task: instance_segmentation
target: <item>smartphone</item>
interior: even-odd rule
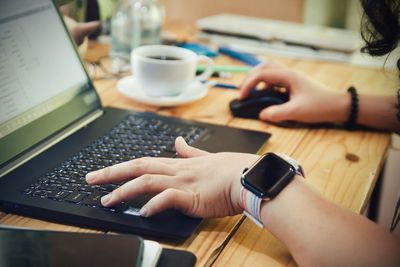
[[[123,235],[101,234],[81,233],[23,229],[3,227],[0,227],[0,266],[8,267],[11,266],[39,266],[43,267],[58,266],[129,266],[133,267],[137,266],[141,266],[143,254],[143,239],[134,235]]]

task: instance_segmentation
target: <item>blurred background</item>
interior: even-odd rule
[[[184,21],[190,23],[194,23],[199,19],[204,17],[221,13],[231,13],[251,16],[310,24],[352,29],[359,31],[361,16],[361,11],[358,0],[232,0],[228,1],[220,0],[206,0],[196,1],[174,0],[157,0],[163,7],[164,5],[167,14],[166,19],[166,23],[173,21]],[[117,0],[97,0],[99,7],[102,19],[110,18],[121,1]],[[85,5],[85,2],[96,2],[96,0],[78,0],[72,2],[79,3],[84,3],[79,5]],[[59,1],[60,4],[72,1]]]
[[[165,8],[167,15],[164,22],[183,21],[189,23],[194,23],[201,18],[222,13],[231,13],[250,16],[309,24],[351,29],[358,31],[359,29],[361,17],[361,11],[358,0],[232,0],[228,1],[220,0],[206,0],[196,1],[174,0],[158,0],[157,2]],[[58,0],[59,5],[70,4],[76,7],[99,7],[100,19],[105,20],[111,17],[123,0]],[[81,10],[80,19],[86,19]]]
[[[215,0],[187,1],[181,0],[159,0],[160,3],[165,6],[168,15],[166,19],[170,21],[177,20],[182,20],[193,23],[199,19],[204,17],[221,13],[230,13],[273,19],[310,24],[352,29],[359,30],[361,12],[357,0],[229,0],[231,1]]]

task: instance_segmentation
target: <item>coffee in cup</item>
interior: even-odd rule
[[[200,56],[188,49],[173,46],[161,45],[151,45],[135,48],[131,54],[131,59],[132,69],[135,80],[135,85],[140,87],[146,94],[153,97],[170,96],[175,96],[181,94],[188,88],[191,83],[206,81],[212,75],[213,69],[213,61],[209,58],[205,56]],[[196,70],[197,66],[200,61],[205,61],[207,65],[206,71],[196,78]]]

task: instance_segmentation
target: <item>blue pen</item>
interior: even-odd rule
[[[210,85],[213,87],[228,89],[236,90],[239,89],[236,85],[221,83],[211,83]]]
[[[230,57],[240,61],[246,64],[251,66],[255,66],[261,63],[262,61],[253,55],[248,53],[238,52],[240,51],[235,50],[225,47],[220,47],[218,51],[222,54],[223,54]]]
[[[208,85],[212,87],[227,89],[234,90],[238,90],[239,88],[238,86],[231,84],[222,83],[216,82],[208,82]],[[257,88],[255,87],[251,89],[251,92],[253,92],[257,90]]]

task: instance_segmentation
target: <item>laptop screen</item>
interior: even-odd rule
[[[51,0],[6,0],[1,2],[0,15],[0,154],[0,167],[21,153],[42,141],[88,113],[99,108],[101,104],[87,75],[70,38],[66,31],[55,6]]]

